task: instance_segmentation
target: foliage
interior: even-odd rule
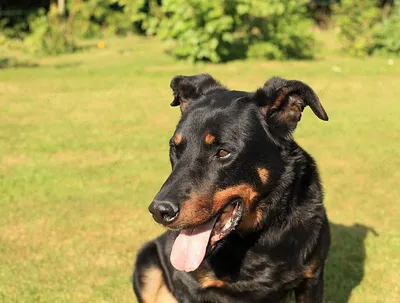
[[[218,1],[198,0],[164,0],[160,10],[162,14],[155,17],[150,16],[146,23],[146,32],[162,39],[175,41],[172,52],[176,57],[188,59],[192,61],[203,61],[219,62],[237,58],[243,58],[247,56],[274,59],[299,58],[310,58],[313,54],[313,38],[309,28],[311,24],[307,15],[307,6],[308,0],[295,1],[291,0],[279,2],[274,0],[259,1],[243,0]]]
[[[129,19],[133,24],[133,31],[139,34],[144,34],[147,32],[147,34],[151,34],[151,30],[147,31],[150,27],[153,31],[158,28],[159,22],[163,15],[161,8],[161,0],[118,0],[120,5],[124,6],[124,10]]]
[[[23,39],[27,32],[29,28],[28,23],[25,21],[27,20],[15,19],[12,25],[9,18],[2,18],[4,19],[0,19],[0,30],[2,34],[5,38],[12,39]]]
[[[123,1],[115,0],[78,0],[69,2],[68,10],[69,16],[73,15],[73,30],[76,36],[87,38],[101,37],[104,32],[109,35],[124,35],[132,31],[132,23],[125,11]]]
[[[379,31],[375,34],[375,38],[374,53],[385,54],[389,55],[392,54],[396,55],[400,55],[400,5],[395,6],[391,15],[383,21]]]
[[[314,39],[311,30],[312,23],[307,13],[307,6],[308,0],[296,1],[291,0],[278,2],[273,0],[262,2],[255,2],[249,1],[249,9],[245,17],[243,24],[250,39],[248,40],[250,47],[248,53],[250,57],[274,59],[307,59],[313,57],[314,49]],[[254,54],[255,47],[264,51],[264,55]]]
[[[71,26],[71,19],[65,19],[59,16],[55,5],[52,5],[47,15],[44,10],[39,10],[38,15],[30,16],[28,22],[31,32],[25,37],[24,42],[27,50],[31,53],[40,55],[43,54],[47,54],[54,55],[76,51],[76,47],[73,40]]]
[[[357,1],[349,0],[342,0],[341,5],[335,6],[336,16],[336,20],[340,30],[339,36],[343,43],[343,47],[345,51],[352,55],[359,56],[363,56],[372,54],[374,47],[374,40],[375,34],[379,29],[379,25],[381,21],[381,13],[378,7],[378,0],[361,0]]]
[[[343,43],[343,49],[350,54],[356,56],[364,56],[378,53],[383,54],[400,54],[400,10],[399,5],[392,7],[390,2],[382,8],[383,1],[373,0],[360,0],[356,2],[349,0],[342,0],[340,6],[336,6],[335,10],[337,15],[336,20],[340,30],[339,36]]]
[[[154,18],[149,22],[150,26],[147,32],[154,33],[159,37],[163,39],[176,39],[176,44],[172,53],[179,58],[187,58],[193,61],[204,60],[209,60],[213,62],[218,62],[222,60],[224,56],[229,56],[230,51],[229,46],[234,43],[233,30],[234,32],[234,18],[226,13],[225,4],[218,1],[196,0],[171,0],[169,1],[164,1],[162,8],[163,16],[158,23]]]
[[[316,24],[322,29],[327,29],[331,27],[332,15],[332,8],[335,3],[339,3],[341,1],[339,0],[310,0],[308,7],[309,12]]]

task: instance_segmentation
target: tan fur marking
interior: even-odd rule
[[[145,272],[143,280],[144,284],[142,292],[143,301],[146,303],[176,303],[178,302],[173,296],[168,289],[163,279],[161,270],[156,267],[151,267]]]
[[[244,217],[242,221],[238,227],[238,230],[253,230],[258,228],[261,223],[263,218],[264,218],[264,213],[262,209],[261,205],[258,205],[255,211],[249,213]]]
[[[274,102],[273,106],[271,107],[274,108],[278,108],[284,100],[286,96],[290,89],[286,87],[284,88],[283,88],[280,94]]]
[[[213,272],[212,273],[211,269],[207,269],[201,268],[196,273],[197,279],[198,277],[199,282],[203,288],[208,288],[212,287],[216,288],[220,288],[226,285],[228,283],[218,278],[217,278]]]
[[[211,145],[215,140],[215,136],[213,136],[213,135],[209,133],[209,134],[206,135],[204,140],[206,144],[207,144]]]
[[[297,95],[293,95],[289,97],[289,103],[285,108],[280,111],[280,115],[278,117],[279,120],[284,123],[297,122],[301,119],[302,113],[301,109],[297,106],[301,106],[302,102],[301,98]]]
[[[268,182],[269,178],[269,173],[267,169],[266,168],[258,167],[257,170],[257,172],[262,183],[265,184]]]
[[[176,299],[170,292],[165,284],[162,284],[159,291],[156,303],[178,303],[178,301]]]
[[[174,139],[174,143],[177,145],[179,145],[182,141],[182,134],[180,133],[176,135]]]
[[[203,288],[208,288],[212,287],[216,288],[220,288],[226,285],[227,284],[223,281],[215,278],[210,277],[207,276],[200,280],[200,282]]]
[[[215,213],[225,206],[230,200],[236,196],[241,198],[244,200],[245,206],[248,209],[252,201],[258,194],[251,185],[247,184],[242,184],[235,186],[229,187],[223,190],[217,191],[214,196],[213,203],[213,213]]]
[[[204,222],[212,215],[210,212],[209,198],[207,196],[193,195],[190,199],[183,201],[179,216],[177,220],[172,222],[168,227],[174,229],[184,228],[188,225],[195,225],[200,224]]]
[[[216,209],[215,212],[225,205],[229,200],[236,196],[242,198],[244,202],[245,206],[245,216],[243,220],[239,226],[238,225],[238,230],[246,230],[253,229],[257,227],[261,221],[263,217],[263,213],[261,207],[257,207],[257,208],[254,212],[250,212],[251,206],[254,199],[258,194],[251,185],[247,184],[240,185],[234,186],[218,192],[215,194],[214,199],[213,207]]]
[[[210,197],[208,193],[202,195],[194,196],[189,200],[184,201],[180,213],[178,220],[169,225],[169,228],[179,228],[188,225],[193,226],[204,223],[208,219],[215,214],[231,200],[235,196],[243,199],[245,204],[245,208],[249,209],[252,201],[258,194],[250,184],[241,184],[217,191],[214,195],[214,198]]]
[[[317,267],[317,261],[315,260],[314,259],[311,263],[306,269],[303,274],[304,277],[307,278],[313,278],[315,273],[315,271]]]

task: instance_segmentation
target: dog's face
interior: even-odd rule
[[[291,140],[291,134],[300,119],[304,107],[309,104],[316,115],[324,120],[328,118],[315,93],[306,85],[298,81],[289,81],[278,78],[272,78],[260,89],[253,93],[227,90],[209,75],[197,75],[192,77],[178,76],[172,80],[171,85],[175,98],[171,105],[181,107],[182,117],[170,142],[170,158],[172,166],[172,172],[153,201],[149,208],[157,222],[171,229],[179,230],[180,234],[176,240],[172,250],[171,261],[177,269],[189,271],[195,270],[203,259],[207,249],[212,249],[217,242],[224,238],[235,228],[241,231],[254,231],[260,228],[266,215],[262,199],[275,187],[284,168],[281,152],[283,142]]]

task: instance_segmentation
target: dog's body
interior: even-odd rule
[[[260,89],[253,93],[227,90],[207,74],[189,77],[177,76],[170,82],[175,98],[172,106],[181,105],[182,118],[171,141],[171,160],[173,171],[150,206],[154,219],[171,230],[145,245],[138,254],[133,279],[134,290],[139,302],[282,302],[294,291],[297,302],[323,302],[323,270],[330,243],[329,225],[322,202],[323,196],[315,161],[294,142],[291,135],[299,120],[304,107],[308,104],[317,116],[324,120],[328,118],[315,93],[302,82],[272,78]]]

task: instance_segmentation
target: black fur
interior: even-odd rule
[[[178,145],[172,138],[170,155],[172,171],[154,201],[167,201],[175,208],[180,210],[179,216],[170,224],[163,224],[172,229],[144,246],[137,256],[133,281],[134,288],[138,301],[142,302],[142,276],[150,266],[158,266],[162,272],[165,284],[178,302],[283,302],[294,290],[297,302],[323,302],[323,270],[330,243],[329,225],[322,201],[323,195],[316,163],[310,155],[295,143],[292,133],[301,117],[304,107],[308,105],[321,120],[329,119],[312,88],[299,81],[290,81],[279,78],[271,78],[263,87],[252,93],[228,90],[208,75],[190,76],[176,76],[171,83],[174,94],[173,106],[181,105],[182,116],[173,138],[182,137]],[[171,265],[169,258],[173,243],[180,230],[201,224],[218,215],[213,209],[213,198],[218,190],[230,188],[243,183],[255,190],[257,195],[245,209],[241,225],[220,241],[206,256],[198,270],[189,273],[178,271]],[[203,194],[208,200],[202,204],[196,218],[183,214],[190,200],[194,209],[198,206],[192,196]],[[201,282],[203,276],[210,276],[224,284],[204,287]],[[257,172],[258,166],[268,170],[268,182],[262,182]],[[221,149],[231,152],[227,160],[216,156]],[[203,137],[211,133],[216,139],[212,144],[206,144]],[[262,214],[261,219],[248,219],[257,211]],[[229,201],[240,198],[241,194],[235,194]]]

